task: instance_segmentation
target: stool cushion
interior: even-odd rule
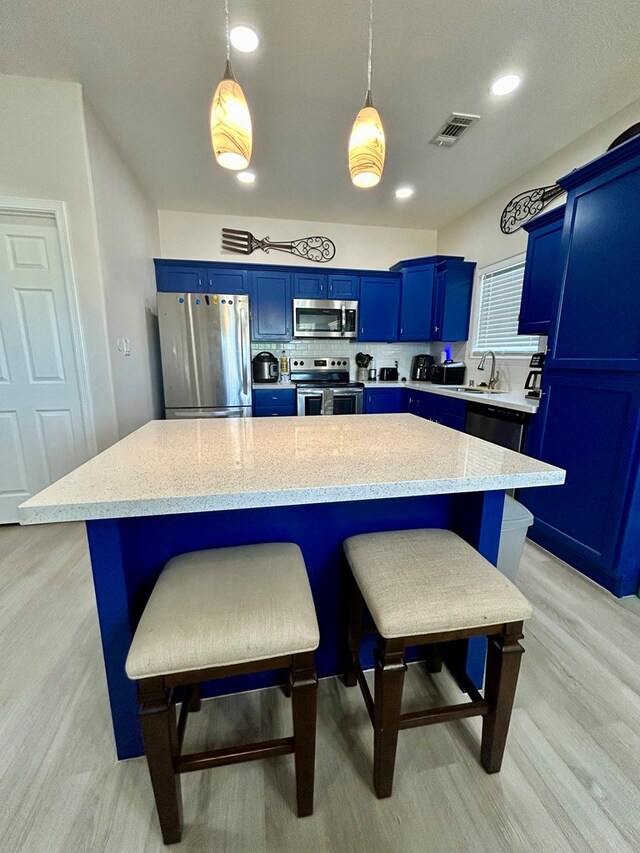
[[[385,638],[401,637],[466,629],[528,619],[533,611],[528,602],[515,586],[471,546],[451,531],[438,529],[414,529],[361,535],[346,539],[344,548],[354,576],[380,634]]]
[[[319,643],[318,625],[304,560],[298,546],[291,543],[267,543],[193,552],[174,557],[166,564],[153,590],[136,631],[126,663],[126,674],[133,679],[243,663],[315,650]]]

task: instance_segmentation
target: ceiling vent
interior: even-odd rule
[[[467,129],[481,117],[477,115],[457,113],[453,112],[450,116],[440,130],[430,141],[431,144],[448,147],[453,146]]]

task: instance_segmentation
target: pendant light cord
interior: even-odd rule
[[[229,5],[228,0],[224,0],[225,18],[225,24],[226,46],[226,57],[228,63],[230,60],[230,36],[229,13]]]
[[[373,33],[373,0],[370,0],[369,7],[369,31],[368,54],[367,79],[367,89],[369,93],[371,91],[372,73],[372,55]]]

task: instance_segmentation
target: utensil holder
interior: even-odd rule
[[[368,377],[368,369],[366,368],[360,367],[356,369],[356,381],[362,382],[367,381]]]

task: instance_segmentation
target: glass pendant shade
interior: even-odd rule
[[[250,113],[242,88],[233,77],[230,65],[228,62],[225,76],[218,86],[212,99],[210,120],[212,145],[216,160],[220,166],[231,170],[238,171],[246,169],[250,162],[252,150],[252,126]]]
[[[349,169],[352,181],[355,186],[361,188],[369,188],[378,184],[382,175],[385,157],[385,138],[381,120],[378,111],[373,107],[369,92],[365,105],[358,113],[351,132],[348,154]]]

